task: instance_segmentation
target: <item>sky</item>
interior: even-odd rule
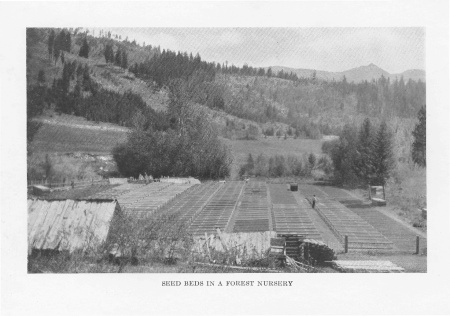
[[[232,64],[241,66],[245,63],[254,67],[282,66],[294,68],[303,68],[338,72],[372,63],[391,73],[399,73],[409,69],[425,69],[425,28],[277,28],[270,28],[103,28],[130,40],[134,39],[140,44],[144,43],[176,51],[199,53],[203,60]],[[100,28],[95,28],[96,36]]]

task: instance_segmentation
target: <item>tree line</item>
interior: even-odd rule
[[[331,171],[331,163],[326,156],[322,156],[318,159],[312,152],[308,155],[301,156],[289,155],[286,156],[282,155],[276,155],[268,157],[263,154],[259,154],[255,159],[251,154],[248,155],[246,163],[240,166],[239,173],[240,177],[254,176],[259,177],[310,177],[313,170],[320,169],[324,171],[328,175]]]
[[[128,55],[125,49],[119,47],[114,53],[114,51],[112,43],[105,44],[104,55],[106,63],[112,63],[117,66],[127,69],[128,65]]]
[[[340,185],[385,185],[387,181],[391,176],[396,167],[393,149],[393,143],[392,134],[387,124],[383,122],[376,128],[367,117],[359,128],[349,124],[345,125],[338,140],[324,142],[322,146],[322,151],[330,156],[333,162],[334,174],[334,181]],[[418,122],[412,134],[414,140],[411,153],[414,163],[422,167],[426,166],[426,109],[424,105],[418,112]]]
[[[150,129],[163,130],[168,128],[168,122],[164,115],[155,111],[142,100],[142,97],[130,91],[122,93],[107,90],[99,86],[91,77],[91,71],[87,64],[78,63],[75,61],[70,62],[66,61],[63,67],[61,78],[55,79],[49,88],[44,83],[28,87],[27,92],[27,112],[29,119],[42,113],[45,108],[54,103],[56,112],[81,116],[91,121],[115,123],[122,126],[131,127],[138,125],[145,129]]]
[[[376,129],[367,117],[359,128],[348,124],[344,126],[343,130],[338,140],[325,142],[322,147],[322,151],[330,155],[333,162],[334,170],[334,181],[340,185],[385,185],[395,167],[395,162],[392,145],[393,146],[392,134],[386,123],[382,122]]]
[[[167,130],[161,131],[136,129],[130,134],[126,143],[118,145],[113,151],[113,156],[122,175],[136,177],[140,174],[148,174],[155,177],[168,176],[192,176],[200,178],[215,179],[229,176],[232,160],[229,148],[222,144],[219,139],[217,130],[209,121],[204,119],[205,115],[202,110],[195,109],[187,96],[187,89],[186,82],[182,80],[175,80],[170,83],[170,101],[167,116],[170,126]]]

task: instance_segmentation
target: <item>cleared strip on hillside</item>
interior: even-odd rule
[[[110,154],[116,144],[125,142],[127,137],[127,132],[87,128],[86,129],[75,127],[60,125],[52,125],[44,123],[36,134],[32,143],[32,149],[36,152],[78,152],[101,153],[105,153]]]

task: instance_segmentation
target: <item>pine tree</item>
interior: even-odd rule
[[[127,54],[125,50],[123,50],[121,56],[121,67],[125,69],[128,67],[128,61]]]
[[[53,51],[53,55],[55,63],[55,66],[57,62],[59,57],[60,57],[60,52],[59,47],[55,44]]]
[[[392,135],[388,129],[387,123],[381,123],[375,139],[374,148],[372,156],[373,165],[375,174],[374,180],[374,184],[381,185],[385,185],[387,180],[389,178],[394,167],[394,162],[392,146]]]
[[[48,42],[48,49],[49,57],[52,58],[53,56],[53,52],[55,37],[55,33],[53,29],[52,29],[49,35]]]
[[[362,124],[358,137],[358,142],[356,146],[356,154],[354,166],[354,170],[356,175],[366,184],[370,184],[372,180],[375,176],[375,172],[373,162],[374,141],[374,137],[370,120],[367,117]]]
[[[356,154],[355,143],[356,145],[358,137],[357,130],[353,126],[346,124],[343,129],[342,133],[340,135],[339,141],[331,150],[331,158],[332,158],[335,171],[334,172],[334,176],[336,184],[348,184],[352,185],[356,183],[358,179],[354,172],[354,165]]]
[[[122,58],[121,50],[119,47],[118,50],[117,50],[115,55],[114,64],[118,66],[121,66]]]
[[[89,46],[86,37],[85,37],[83,41],[82,45],[79,52],[79,56],[81,57],[88,58],[89,54]]]
[[[419,121],[415,128],[413,132],[414,141],[412,147],[412,158],[414,162],[420,166],[426,167],[426,109],[424,105],[418,112],[418,117]]]
[[[113,48],[111,44],[106,44],[104,52],[105,59],[106,63],[110,63],[114,62],[114,53]]]

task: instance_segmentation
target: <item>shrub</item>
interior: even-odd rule
[[[148,173],[155,177],[168,176],[191,176],[203,178],[223,178],[229,175],[231,162],[231,157],[229,148],[222,144],[218,138],[217,131],[210,123],[204,120],[201,113],[191,114],[183,120],[174,120],[178,126],[167,131],[147,131],[137,130],[130,133],[127,142],[116,146],[113,150],[113,156],[122,175],[136,177],[140,174]]]

